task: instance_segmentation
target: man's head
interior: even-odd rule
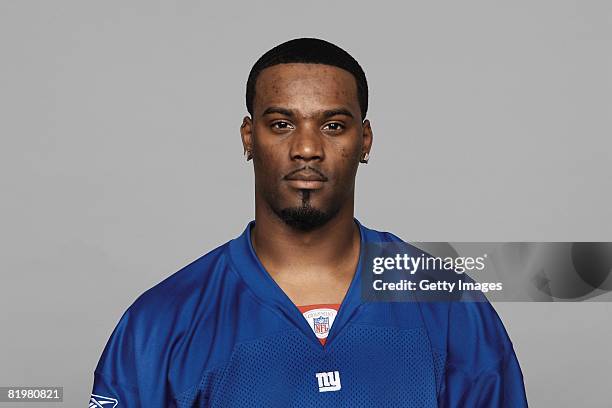
[[[363,71],[357,62],[346,52],[333,44],[318,39],[296,39],[277,46],[262,56],[253,66],[247,83],[246,102],[251,118],[245,116],[241,129],[242,143],[254,160],[256,205],[265,206],[290,226],[303,230],[312,230],[324,224],[343,210],[352,212],[356,171],[359,163],[370,151],[372,136],[369,121],[364,119],[367,111],[367,83]]]
[[[359,64],[351,55],[341,48],[329,42],[313,38],[299,38],[288,41],[277,46],[268,51],[259,58],[250,71],[246,88],[246,106],[249,113],[253,116],[253,105],[256,92],[256,82],[261,72],[265,69],[275,65],[293,63],[320,64],[338,67],[352,73],[356,82],[358,99],[360,107],[361,119],[365,119],[368,107],[368,88],[365,73]]]

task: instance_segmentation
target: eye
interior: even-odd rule
[[[326,130],[334,132],[338,132],[345,129],[344,125],[338,122],[331,122],[324,125],[323,130]]]
[[[293,127],[289,122],[283,121],[277,121],[271,124],[271,128],[274,130],[282,130],[293,129]]]

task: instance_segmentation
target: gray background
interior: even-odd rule
[[[121,314],[141,292],[208,251],[239,234],[253,215],[252,165],[243,161],[238,129],[244,113],[244,85],[252,62],[273,45],[295,36],[318,36],[336,42],[354,55],[365,68],[371,88],[370,113],[375,136],[371,163],[359,171],[356,216],[367,226],[393,232],[410,241],[612,241],[611,168],[611,7],[608,1],[420,2],[226,2],[0,1],[0,189],[0,269],[0,385],[64,385],[66,408],[87,405],[95,363]],[[529,400],[534,407],[610,407],[609,388],[612,377],[612,305],[608,303],[497,304],[512,339],[525,375]]]

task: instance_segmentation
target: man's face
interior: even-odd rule
[[[360,158],[370,150],[372,135],[368,120],[362,123],[355,79],[349,72],[336,67],[319,64],[281,64],[264,69],[257,79],[252,121],[245,117],[241,131],[245,148],[252,152],[254,163],[256,200],[261,204],[266,205],[285,222],[297,228],[309,230],[322,225],[338,213],[344,207],[353,203],[355,177]]]

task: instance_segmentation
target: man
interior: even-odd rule
[[[244,117],[240,131],[247,160],[254,160],[256,215],[241,236],[210,252],[143,294],[125,313],[111,337],[97,366],[90,406],[203,407],[465,407],[526,407],[522,376],[510,340],[492,307],[487,302],[365,302],[360,293],[364,246],[374,243],[399,242],[398,237],[366,228],[353,218],[355,177],[359,163],[367,163],[372,143],[372,128],[366,117],[368,92],[365,74],[357,62],[343,49],[318,39],[297,39],[279,45],[262,56],[252,68],[247,84],[246,102],[250,117]]]

